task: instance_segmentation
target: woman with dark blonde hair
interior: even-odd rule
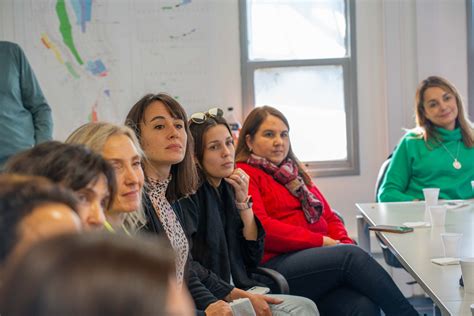
[[[109,209],[105,212],[106,220],[104,225],[106,229],[112,232],[123,231],[127,234],[134,233],[145,225],[145,219],[141,202],[142,191],[144,183],[144,176],[142,168],[142,160],[144,156],[137,138],[134,133],[129,127],[117,125],[105,122],[96,122],[94,123],[88,123],[78,128],[67,138],[66,143],[72,143],[83,144],[102,156],[113,168],[115,172],[117,191]]]
[[[395,150],[386,174],[379,190],[378,199],[382,202],[424,200],[422,189],[430,187],[440,188],[439,197],[443,199],[468,199],[473,197],[471,183],[474,179],[474,130],[471,122],[467,119],[461,96],[455,87],[443,77],[431,76],[421,82],[417,90],[415,100],[416,128],[407,132],[400,142]]]
[[[261,262],[265,267],[275,269],[286,277],[290,287],[290,294],[302,296],[312,299],[317,305],[321,315],[380,315],[380,308],[387,315],[417,315],[417,313],[402,294],[386,271],[368,254],[360,248],[354,245],[343,225],[330,206],[297,159],[291,148],[288,121],[280,111],[269,106],[256,107],[247,117],[240,132],[236,154],[237,166],[242,169],[250,176],[249,193],[253,199],[253,211],[262,224],[266,232],[263,258]]]

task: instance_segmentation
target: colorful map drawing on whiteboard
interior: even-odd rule
[[[64,64],[66,68],[73,78],[77,79],[80,77],[78,73],[75,70],[73,66],[70,61],[64,61],[64,60],[60,51],[57,46],[54,42],[50,40],[47,34],[43,33],[41,37],[41,40],[45,47],[53,51],[54,54],[56,59],[62,64]]]
[[[108,75],[108,72],[104,62],[100,59],[88,60],[85,64],[76,46],[74,38],[74,30],[71,24],[65,0],[57,0],[55,8],[58,19],[60,24],[59,29],[64,44],[69,50],[74,57],[75,60],[65,60],[64,55],[58,47],[61,44],[55,43],[46,33],[42,33],[41,40],[46,48],[51,50],[58,61],[63,64],[71,76],[78,80],[81,76],[75,68],[76,64],[94,76],[99,77],[104,77]],[[92,10],[92,0],[70,0],[71,5],[76,16],[77,21],[77,25],[79,25],[82,33],[86,33],[86,22],[91,22]]]
[[[96,76],[102,77],[107,76],[107,70],[103,62],[99,59],[98,59],[94,61],[88,61],[86,66],[87,70],[91,73]]]
[[[17,36],[30,54],[52,108],[56,127],[54,132],[57,139],[64,139],[76,127],[90,121],[103,120],[120,123],[140,95],[150,92],[166,92],[180,100],[192,112],[198,111],[203,104],[213,104],[213,99],[203,92],[206,84],[206,70],[209,66],[200,62],[207,55],[204,43],[214,38],[214,34],[206,31],[211,17],[217,12],[226,12],[224,8],[215,9],[211,1],[163,0],[6,0],[12,3],[14,19],[10,37]],[[163,10],[162,6],[171,6],[172,10]]]
[[[73,37],[72,28],[67,11],[66,6],[65,0],[58,0],[56,4],[56,11],[58,18],[60,22],[60,30],[64,43],[69,49],[75,58],[77,62],[81,65],[83,64],[83,61],[79,54],[75,45]]]
[[[86,36],[86,25],[91,22],[93,0],[54,0],[56,16],[59,22],[59,37],[50,30],[50,34],[43,32],[41,35],[41,41],[46,48],[51,51],[55,59],[64,66],[68,74],[75,80],[86,79],[91,77],[100,78],[107,77],[109,72],[102,58],[97,58],[97,52],[93,52],[84,40],[78,42],[78,38]],[[93,104],[90,112],[88,116],[89,121],[98,121],[99,98]],[[111,91],[107,89],[106,96],[110,98]],[[102,91],[102,84],[95,83],[101,86],[97,88]],[[71,23],[71,21],[75,17],[76,23]]]
[[[99,119],[98,118],[97,107],[98,109],[98,102],[96,101],[92,107],[91,111],[88,117],[89,118],[89,122],[98,122]]]
[[[90,22],[91,20],[92,2],[92,0],[71,0],[72,7],[77,19],[77,24],[81,26],[81,30],[84,34],[86,30],[86,22]]]

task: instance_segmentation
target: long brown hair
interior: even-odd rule
[[[172,166],[170,171],[172,178],[168,186],[166,193],[166,197],[169,202],[173,202],[183,197],[193,193],[196,189],[198,184],[197,172],[193,160],[193,140],[190,132],[186,113],[182,106],[172,97],[164,93],[157,94],[148,94],[144,96],[132,107],[127,116],[125,121],[125,125],[129,126],[135,133],[140,142],[142,143],[140,123],[144,123],[145,112],[149,105],[157,101],[163,103],[173,117],[179,119],[183,120],[187,137],[186,149],[184,159],[180,162]]]
[[[196,160],[197,168],[199,172],[200,179],[200,183],[204,182],[206,177],[206,172],[203,166],[203,159],[205,148],[204,140],[204,136],[210,128],[218,125],[222,125],[226,127],[229,132],[230,137],[232,134],[231,130],[226,120],[221,116],[216,117],[208,116],[201,124],[195,123],[191,120],[189,121],[189,125],[194,141],[194,156]]]
[[[430,76],[420,83],[417,89],[415,99],[415,104],[416,122],[417,126],[423,130],[423,136],[426,142],[432,139],[439,139],[439,134],[436,130],[436,126],[426,117],[424,105],[425,92],[428,88],[437,87],[451,94],[455,97],[457,106],[458,113],[455,126],[460,128],[464,144],[469,148],[474,147],[474,134],[472,125],[466,117],[462,99],[458,91],[453,84],[452,84],[447,80],[438,76]]]
[[[274,116],[280,119],[285,124],[289,131],[290,129],[288,121],[282,112],[270,106],[255,107],[246,118],[241,129],[236,150],[236,162],[246,162],[251,153],[246,141],[247,135],[253,140],[257,132],[262,124],[269,115]],[[298,167],[299,174],[303,177],[305,184],[310,185],[312,182],[310,177],[305,170],[301,162],[297,158],[292,150],[291,141],[290,142],[289,151],[287,157],[295,161]]]

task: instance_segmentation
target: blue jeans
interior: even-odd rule
[[[387,316],[392,315],[419,315],[403,295],[387,272],[367,253],[356,245],[338,245],[336,246],[312,248],[281,255],[268,261],[264,266],[276,270],[286,277],[290,288],[290,294],[306,297],[314,301],[322,315],[380,315],[380,307]]]
[[[279,304],[269,304],[271,311],[273,316],[319,316],[318,310],[314,302],[304,297],[295,296],[291,295],[280,295],[270,294],[266,296],[274,297],[283,300],[283,302]]]

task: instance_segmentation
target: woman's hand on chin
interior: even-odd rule
[[[236,168],[230,176],[223,179],[227,182],[234,188],[236,201],[238,203],[243,203],[247,200],[248,194],[249,180],[249,176],[241,169],[240,168]]]

